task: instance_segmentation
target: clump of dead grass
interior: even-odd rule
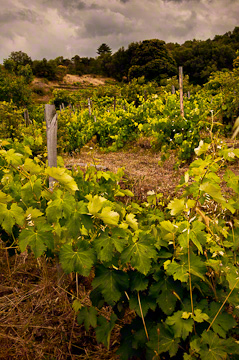
[[[84,327],[77,324],[76,315],[72,308],[72,302],[77,293],[82,305],[90,306],[89,294],[90,290],[90,280],[83,278],[79,282],[77,291],[75,279],[68,275],[62,275],[55,263],[42,258],[37,261],[30,254],[24,259],[19,254],[9,258],[5,250],[0,250],[0,271],[1,275],[0,296],[0,359],[9,360],[19,359],[24,360],[48,360],[105,359],[118,360],[115,352],[119,343],[119,327],[115,328],[112,338],[113,345],[109,351],[102,345],[97,345],[93,329],[86,333]],[[106,317],[110,309],[105,308],[103,312]]]

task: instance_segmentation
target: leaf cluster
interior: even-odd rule
[[[122,359],[138,358],[155,359],[165,356],[175,356],[179,359],[228,359],[238,355],[237,330],[239,282],[238,277],[238,207],[239,177],[227,168],[227,163],[239,156],[238,149],[220,148],[201,142],[196,150],[198,158],[191,164],[180,185],[181,195],[165,205],[159,203],[149,194],[148,202],[139,205],[132,202],[127,205],[119,201],[119,197],[134,195],[120,188],[119,181],[123,173],[98,172],[92,167],[84,173],[79,169],[70,172],[64,168],[47,168],[38,158],[33,156],[30,147],[22,143],[14,143],[10,141],[1,141],[0,158],[0,231],[7,234],[12,247],[33,252],[36,257],[50,254],[58,259],[66,273],[75,273],[86,277],[94,270],[91,295],[92,306],[86,307],[77,302],[73,304],[79,324],[84,324],[86,330],[94,329],[97,341],[110,347],[110,336],[115,324],[121,324],[121,342],[119,352]],[[106,320],[99,311],[105,304],[111,306],[111,316]],[[134,320],[123,325],[121,319],[130,311],[134,314]],[[48,190],[48,175],[56,179],[53,191]],[[231,196],[223,194],[222,181],[232,190]],[[218,174],[224,169],[223,180]],[[211,212],[211,206],[216,206],[217,211]],[[228,312],[229,307],[234,310]]]

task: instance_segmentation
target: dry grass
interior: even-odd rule
[[[76,75],[67,74],[62,81],[68,84],[72,84],[77,83],[87,85],[91,84],[95,86],[101,85],[105,85],[106,81],[110,79],[100,76],[95,76],[88,74],[80,76]],[[109,80],[113,81],[115,80],[111,79]]]
[[[76,296],[76,282],[69,276],[63,275],[57,269],[56,264],[47,262],[44,258],[37,260],[29,255],[25,259],[20,255],[15,255],[9,258],[5,251],[1,250],[0,257],[1,282],[0,289],[0,359],[9,360],[17,359],[26,360],[43,360],[109,359],[114,360],[119,359],[115,354],[119,340],[119,327],[116,327],[112,337],[114,344],[109,352],[104,346],[96,343],[93,330],[88,333],[85,332],[84,327],[77,324],[76,316],[72,308],[72,301]],[[78,288],[78,297],[83,305],[90,305],[89,295],[90,285],[88,279],[82,278]],[[104,309],[104,315],[108,315],[109,309]]]
[[[165,199],[175,194],[175,188],[179,183],[182,176],[186,170],[187,166],[175,170],[175,158],[172,152],[168,160],[161,164],[160,154],[144,148],[142,148],[137,143],[125,152],[124,150],[112,153],[103,153],[97,150],[97,147],[94,148],[89,146],[82,149],[79,154],[76,154],[71,157],[65,157],[65,164],[75,166],[82,164],[91,165],[89,164],[100,165],[109,170],[116,173],[119,168],[125,168],[125,178],[127,182],[126,186],[135,194],[135,199],[141,201],[146,199],[147,192],[153,190],[158,193],[162,193]]]

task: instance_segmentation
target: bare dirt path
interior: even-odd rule
[[[92,150],[85,148],[77,156],[69,157],[65,160],[66,165],[79,166],[83,167],[83,164],[90,165],[90,164],[99,165],[113,172],[117,172],[118,169],[124,167],[125,169],[125,173],[129,185],[137,198],[144,199],[148,191],[153,190],[158,193],[162,193],[167,197],[174,194],[175,188],[179,183],[182,176],[187,169],[186,165],[176,171],[174,167],[175,161],[173,154],[162,164],[160,164],[160,154],[151,152],[150,150],[137,148],[125,151],[120,151],[112,153],[102,153],[93,148]]]

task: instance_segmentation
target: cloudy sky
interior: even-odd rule
[[[187,40],[197,39],[204,40],[233,30],[235,26],[239,26],[239,0],[6,0],[0,0],[0,62],[9,56],[12,51],[24,51],[33,59],[54,59],[59,56],[70,58],[76,54],[80,56],[95,57],[97,48],[103,43],[107,43],[115,53],[123,45],[126,49],[130,42],[156,38],[168,42],[175,42],[182,43]]]

